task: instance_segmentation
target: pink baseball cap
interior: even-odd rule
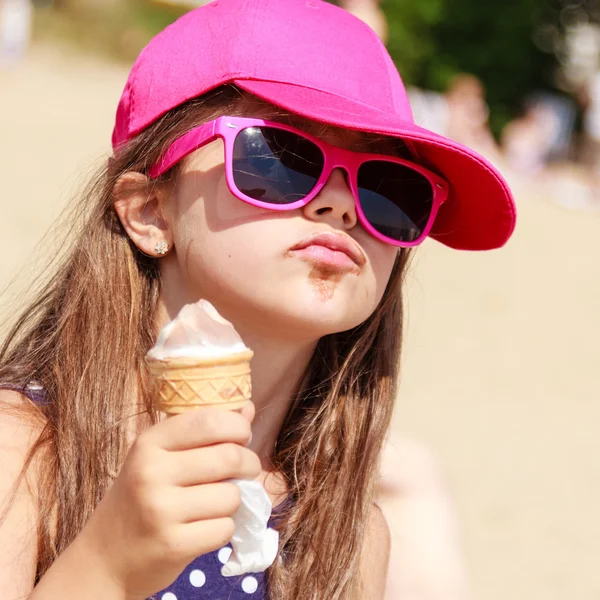
[[[439,211],[430,236],[450,247],[468,250],[486,250],[503,246],[514,230],[516,215],[515,206],[509,187],[495,167],[477,153],[451,140],[416,125],[402,80],[385,47],[369,26],[341,8],[320,0],[215,0],[188,13],[156,36],[141,53],[132,69],[118,107],[113,139],[115,149],[135,136],[170,110],[217,87],[229,82],[281,108],[316,121],[347,128],[393,136],[406,140],[425,165],[439,172],[450,184],[449,197]]]

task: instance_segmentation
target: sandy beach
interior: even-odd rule
[[[409,298],[403,381],[395,419],[395,430],[428,446],[436,456],[453,496],[462,524],[473,598],[488,600],[600,600],[600,448],[598,433],[600,410],[600,212],[570,211],[548,200],[536,185],[520,186],[515,189],[520,219],[514,239],[501,251],[475,254],[456,252],[429,241],[416,254],[408,284]],[[0,231],[0,288],[27,266],[37,243],[92,168],[107,156],[114,111],[127,74],[127,67],[38,45],[20,66],[0,73],[0,177],[2,184]],[[0,298],[0,315],[7,317],[5,302]]]

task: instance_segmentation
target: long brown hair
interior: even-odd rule
[[[75,539],[119,471],[131,441],[132,425],[143,415],[149,423],[157,421],[143,360],[155,339],[154,320],[161,280],[156,261],[141,254],[126,235],[115,212],[113,190],[118,177],[129,171],[146,172],[170,143],[197,124],[225,114],[247,114],[250,99],[232,86],[225,86],[171,111],[125,146],[98,174],[79,202],[55,271],[14,325],[0,348],[0,382],[21,389],[34,382],[44,390],[44,403],[27,409],[43,413],[43,430],[30,452],[26,469],[36,460],[42,464],[37,483],[39,502],[37,581],[62,551]],[[400,359],[402,319],[402,283],[409,252],[401,250],[382,301],[369,320],[351,330],[321,339],[279,436],[271,462],[284,475],[293,499],[279,522],[282,557],[267,573],[270,597],[277,600],[360,599],[359,557],[373,500],[382,446],[391,418]],[[176,168],[164,178],[176,179]]]

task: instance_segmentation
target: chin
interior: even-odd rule
[[[335,297],[325,303],[320,299],[309,298],[304,302],[292,305],[284,317],[288,322],[287,327],[315,340],[325,336],[349,330],[358,326],[368,319],[374,311],[374,307],[358,307],[347,301],[335,301]]]
[[[279,279],[277,285],[273,285],[273,277],[269,283],[258,280],[254,286],[235,287],[225,284],[215,294],[209,295],[205,292],[203,296],[212,299],[224,317],[248,330],[254,330],[258,335],[284,337],[290,340],[305,342],[316,341],[325,336],[353,329],[368,319],[375,310],[379,300],[375,291],[368,286],[345,285],[341,282],[333,286],[328,282],[311,282],[307,285],[305,279],[300,286],[293,281]]]

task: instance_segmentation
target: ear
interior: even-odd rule
[[[164,217],[163,209],[166,198],[166,191],[164,187],[151,181],[147,176],[137,172],[128,172],[119,177],[113,190],[115,210],[124,228],[131,239],[141,252],[149,256],[156,257],[165,254],[164,242],[169,250],[173,247],[173,238],[167,222]],[[162,241],[163,251],[159,251],[160,245]]]

